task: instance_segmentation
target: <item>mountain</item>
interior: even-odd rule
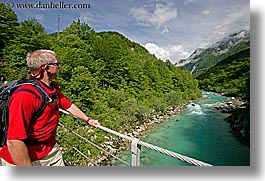
[[[243,50],[232,55],[222,60],[214,66],[210,68],[206,71],[198,75],[196,78],[198,81],[200,89],[224,94],[228,96],[232,96],[239,97],[249,102],[250,100],[250,48]]]
[[[207,70],[215,65],[222,60],[236,53],[246,49],[250,47],[250,35],[249,31],[245,30],[240,31],[232,34],[226,37],[207,48],[199,48],[194,51],[191,55],[191,56],[186,59],[183,59],[178,63],[174,65],[178,66],[182,66],[188,69],[192,74],[195,78],[198,74]]]

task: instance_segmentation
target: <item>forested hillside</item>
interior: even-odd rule
[[[82,23],[79,20],[75,21],[61,32],[57,38],[57,33],[51,34],[47,34],[43,26],[33,18],[19,23],[16,14],[2,3],[0,3],[0,65],[1,69],[0,76],[3,80],[19,79],[24,72],[28,71],[25,59],[27,53],[39,49],[50,49],[56,52],[60,68],[58,82],[65,95],[89,115],[98,120],[104,126],[122,132],[136,126],[153,114],[166,111],[168,108],[176,106],[186,101],[199,98],[201,95],[197,82],[188,71],[184,68],[177,67],[168,61],[164,62],[153,55],[149,54],[147,50],[140,45],[127,39],[126,37],[116,32],[96,32],[88,24]],[[97,144],[102,144],[110,135],[98,129],[91,128],[84,123],[69,116],[62,115],[61,122]],[[86,153],[88,152],[92,158],[96,156],[101,152],[89,144],[81,143],[78,139],[67,133],[68,132],[60,127],[58,132],[63,134],[65,138],[75,146]],[[80,155],[69,148],[64,150],[65,157],[76,164],[85,164]],[[61,145],[65,146],[63,142]]]
[[[207,71],[207,70],[215,65],[222,60],[239,52],[246,49],[250,48],[250,34],[249,32],[245,30],[241,30],[241,31],[232,34],[226,37],[221,41],[217,42],[209,47],[204,49],[200,48],[196,49],[191,56],[187,59],[181,60],[182,63],[187,63],[183,66],[185,67],[191,72],[194,77],[198,76],[201,73]]]
[[[205,72],[200,74],[195,78],[199,80],[199,85],[202,90],[206,90],[225,94],[228,96],[232,96],[239,97],[249,102],[250,102],[250,48],[239,52],[221,61],[216,65]]]

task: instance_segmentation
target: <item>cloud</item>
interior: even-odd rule
[[[173,62],[177,61],[181,58],[185,57],[188,52],[192,53],[196,48],[203,48],[214,43],[230,33],[243,29],[249,29],[250,21],[250,9],[248,0],[222,0],[210,1],[188,0],[177,1],[175,0],[152,0],[140,1],[131,0],[127,1],[93,1],[89,10],[81,9],[80,10],[74,9],[23,9],[13,8],[17,14],[20,21],[35,17],[45,28],[48,34],[57,31],[57,15],[60,15],[60,28],[61,30],[70,25],[74,21],[80,18],[81,22],[85,22],[98,32],[105,31],[116,31],[122,34],[131,40],[147,47],[150,51],[155,52],[155,55],[163,60],[168,59]],[[42,3],[48,3],[50,0],[43,0]],[[20,0],[14,0],[13,2],[21,3]],[[149,48],[150,42],[155,44]],[[82,2],[85,0],[80,0],[78,2]]]
[[[90,22],[93,18],[92,14],[89,12],[81,12],[80,17],[79,17],[81,22],[89,23],[89,20]]]
[[[167,33],[169,33],[170,32],[168,28],[169,27],[164,27],[163,31],[162,29],[162,34]]]
[[[161,3],[156,3],[153,8],[150,8],[150,6],[145,6],[137,8],[132,8],[129,13],[138,23],[138,24],[142,26],[153,27],[159,28],[166,23],[177,17],[177,11],[174,4],[172,3],[163,4]]]
[[[249,15],[250,8],[248,3],[247,5],[243,6],[234,5],[231,9],[228,10],[228,14],[225,20],[223,21],[225,22],[224,25],[231,29],[240,25],[240,27],[245,27],[243,28],[249,29],[250,21],[250,13]]]
[[[43,14],[37,14],[36,13],[35,18],[37,21],[41,21],[45,19],[46,16]]]
[[[208,15],[212,12],[209,10],[205,10],[201,13],[204,15]]]
[[[170,60],[170,62],[174,64],[175,63],[179,61],[180,59],[185,58],[189,58],[187,57],[191,54],[185,50],[184,49],[183,45],[177,45],[165,46],[161,47],[157,45],[154,43],[147,43],[143,46],[150,52],[148,53],[153,54],[158,58],[164,61],[169,60]]]
[[[249,8],[249,4],[248,3],[244,4],[237,4],[231,5],[226,8],[222,8],[218,9],[216,7],[214,12],[213,8],[207,8],[212,10],[210,10],[210,15],[206,16],[206,20],[210,22],[205,22],[208,24],[203,23],[204,27],[207,27],[207,29],[203,31],[208,31],[207,34],[199,33],[197,39],[198,37],[197,42],[201,42],[200,43],[197,47],[207,47],[213,44],[232,33],[234,33],[244,29],[249,30],[250,23]],[[207,10],[204,10],[203,16],[207,14]],[[192,38],[195,39],[195,36]]]

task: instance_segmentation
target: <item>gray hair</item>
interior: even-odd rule
[[[41,66],[45,64],[54,63],[54,61],[53,61],[56,55],[54,51],[44,49],[40,49],[27,54],[26,61],[28,66],[32,71],[36,70]]]

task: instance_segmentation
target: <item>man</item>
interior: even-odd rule
[[[56,131],[59,120],[59,108],[66,110],[71,114],[76,117],[87,122],[89,124],[94,127],[98,127],[100,125],[98,121],[86,116],[80,109],[64,96],[57,83],[53,80],[58,77],[59,68],[60,68],[54,52],[50,50],[37,50],[28,54],[26,59],[28,67],[30,68],[31,74],[34,78],[48,95],[53,95],[53,100],[49,101],[42,114],[38,118],[34,119],[33,114],[42,104],[41,94],[33,85],[21,85],[11,96],[9,104],[9,124],[7,136],[7,144],[3,146],[2,150],[0,152],[0,156],[2,165],[31,166],[65,166],[62,158],[62,154],[55,139]]]

